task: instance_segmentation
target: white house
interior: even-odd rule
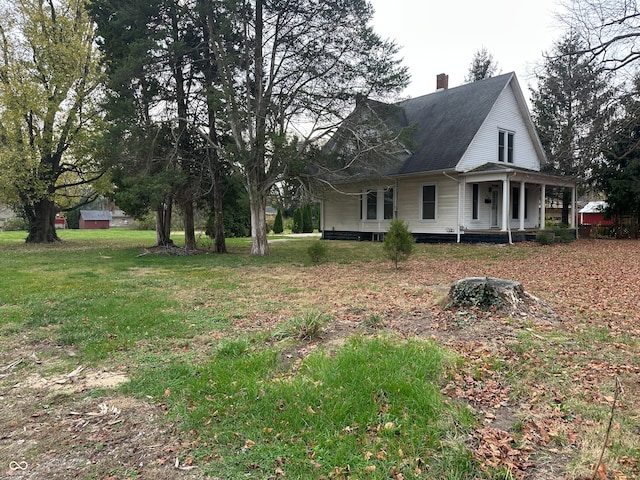
[[[392,218],[401,218],[406,222],[417,241],[488,241],[499,242],[525,240],[544,228],[546,190],[553,187],[570,188],[575,206],[575,179],[541,174],[545,155],[531,119],[523,94],[514,72],[448,89],[446,75],[438,75],[438,91],[392,105],[366,100],[359,103],[351,117],[375,118],[391,131],[405,130],[408,138],[398,137],[401,144],[381,168],[360,169],[358,173],[332,177],[328,174],[321,190],[323,239],[340,239],[378,240],[382,238]],[[345,143],[332,139],[324,149],[330,154],[339,154]],[[360,146],[356,156],[366,159],[367,151],[359,137],[350,144]],[[354,130],[348,126],[338,130],[335,138],[348,136]]]

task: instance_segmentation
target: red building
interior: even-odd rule
[[[104,210],[81,210],[79,220],[79,229],[109,229],[111,220],[111,212]]]
[[[607,207],[607,203],[603,201],[593,201],[587,203],[583,208],[578,211],[577,223],[580,225],[605,226],[610,226],[614,224],[613,219],[604,219],[604,212]]]

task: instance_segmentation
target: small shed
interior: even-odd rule
[[[591,225],[610,226],[614,224],[613,219],[604,219],[604,212],[607,207],[607,203],[604,201],[590,201],[583,208],[578,211],[578,225]]]
[[[79,220],[79,229],[109,229],[111,220],[112,219],[111,212],[106,210],[81,210]]]

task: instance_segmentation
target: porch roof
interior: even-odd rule
[[[501,180],[507,179],[517,181],[563,187],[575,187],[576,183],[576,179],[572,177],[564,177],[553,175],[508,164],[492,163],[485,163],[485,164],[461,174],[465,178],[467,182],[481,182]]]

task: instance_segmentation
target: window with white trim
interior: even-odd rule
[[[366,196],[366,220],[377,220],[377,190],[368,190]]]
[[[423,185],[421,193],[421,220],[436,220],[436,185]]]
[[[501,162],[514,163],[514,139],[515,133],[503,130],[498,130],[498,161]]]
[[[376,189],[372,188],[364,191],[361,196],[361,212],[360,219],[370,221],[394,219],[395,205],[394,187],[384,187]]]

